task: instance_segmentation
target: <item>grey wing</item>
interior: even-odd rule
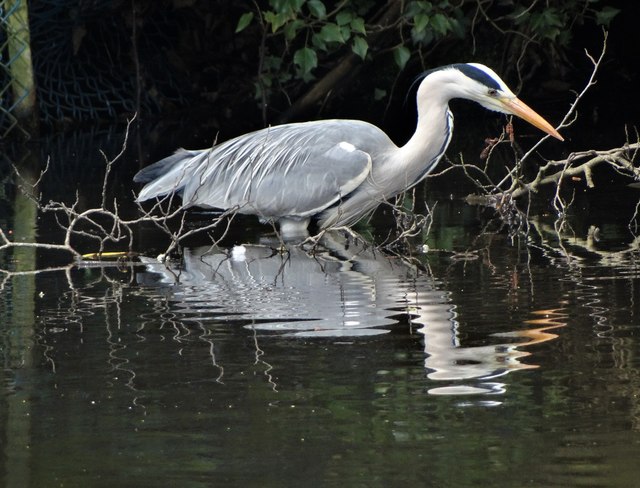
[[[266,218],[291,217],[307,218],[330,206],[357,188],[371,172],[372,162],[369,154],[350,143],[343,124],[317,123],[290,124],[266,129],[239,137],[215,147],[206,153],[198,156],[201,160],[197,169],[183,188],[183,200],[186,204],[221,208],[239,208],[240,212],[256,214]]]
[[[164,159],[146,167],[139,171],[134,177],[134,182],[147,183],[139,193],[137,197],[137,201],[144,201],[152,198],[164,196],[173,193],[181,194],[183,188],[200,166],[203,158],[203,151],[189,151],[180,149],[172,155]]]

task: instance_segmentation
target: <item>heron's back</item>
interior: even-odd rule
[[[306,219],[339,202],[357,189],[369,176],[377,155],[396,147],[379,128],[365,122],[352,120],[326,120],[315,122],[289,124],[267,128],[235,138],[206,150],[194,151],[182,150],[140,171],[135,177],[135,181],[147,183],[138,196],[138,202],[171,194],[180,194],[185,206],[199,206],[225,209],[236,208],[242,213],[255,214],[266,219]]]

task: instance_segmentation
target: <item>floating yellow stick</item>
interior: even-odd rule
[[[116,259],[133,257],[137,256],[137,253],[129,252],[103,252],[101,253],[91,253],[82,255],[82,259],[92,260],[111,259]]]

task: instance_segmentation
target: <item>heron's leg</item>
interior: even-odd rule
[[[304,219],[300,220],[294,219],[281,218],[279,221],[279,226],[281,235],[284,240],[301,240],[309,235],[308,231],[309,219]]]

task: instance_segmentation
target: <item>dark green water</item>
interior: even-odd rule
[[[281,254],[267,229],[237,227],[225,248],[190,247],[166,268],[155,261],[157,242],[144,234],[140,245],[152,250],[142,261],[120,266],[82,266],[51,272],[3,277],[0,305],[0,356],[4,364],[0,397],[0,481],[6,487],[308,486],[547,487],[634,487],[640,474],[640,288],[639,243],[616,213],[600,218],[597,239],[588,233],[585,215],[577,216],[574,228],[556,232],[551,219],[532,221],[528,234],[484,233],[481,213],[459,201],[440,200],[424,253],[416,239],[411,261],[383,254],[339,234],[329,237],[313,254],[297,249]],[[45,218],[28,223],[29,204],[7,193],[2,227],[21,235],[56,235]],[[47,257],[25,250],[3,256],[3,266],[15,269],[27,262],[46,264]],[[67,168],[69,176],[82,169]]]

